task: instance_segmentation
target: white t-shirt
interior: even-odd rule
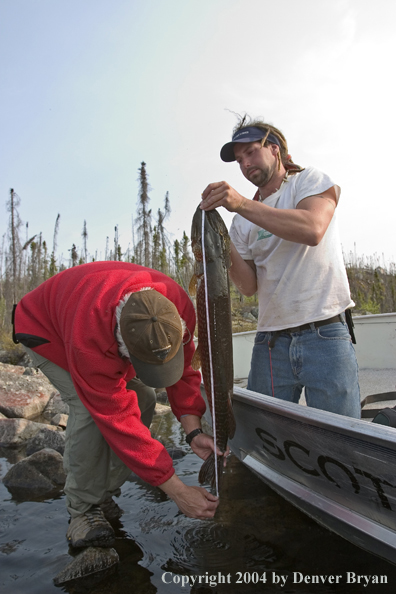
[[[244,260],[253,260],[256,266],[257,276],[259,308],[258,331],[275,331],[329,318],[354,305],[350,295],[349,285],[344,264],[335,212],[328,228],[320,243],[314,247],[281,239],[238,214],[234,217],[230,230],[230,237]],[[334,185],[338,199],[340,190],[328,176],[310,166],[301,172],[291,176],[284,182],[279,190],[264,200],[265,204],[280,209],[294,209],[303,198],[321,193]]]

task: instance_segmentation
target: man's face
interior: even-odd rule
[[[277,149],[276,145],[270,145],[267,147],[262,147],[260,142],[254,142],[250,143],[236,143],[234,147],[234,154],[237,162],[245,178],[258,187],[263,187],[270,181],[277,167]]]

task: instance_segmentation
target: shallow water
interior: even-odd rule
[[[93,587],[84,589],[87,594],[151,594],[208,593],[249,594],[258,592],[311,593],[394,593],[396,584],[396,567],[364,552],[319,526],[268,488],[235,458],[231,457],[223,481],[220,506],[214,520],[202,521],[186,518],[161,491],[148,485],[133,475],[123,487],[118,502],[125,512],[116,530],[116,549],[120,557],[120,565],[117,573]],[[63,498],[34,502],[16,503],[1,482],[0,487],[0,594],[47,594],[63,592],[76,593],[76,587],[56,588],[51,580],[72,560],[64,537],[68,526],[68,517]],[[171,414],[155,418],[153,432],[167,447],[183,449],[186,455],[174,462],[177,474],[189,485],[198,485],[197,477],[202,461],[194,455],[186,444],[180,426]],[[347,582],[347,572],[362,575],[386,576],[388,584],[368,585]],[[312,583],[312,576],[333,576],[341,576],[338,584]],[[0,475],[4,475],[16,458],[0,458]]]

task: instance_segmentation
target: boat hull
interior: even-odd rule
[[[230,442],[231,451],[267,484],[282,496],[318,522],[361,548],[396,564],[396,429],[282,401],[234,386],[233,407],[237,425],[235,436]]]

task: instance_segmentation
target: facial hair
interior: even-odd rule
[[[264,186],[271,180],[276,168],[276,163],[274,163],[273,167],[268,166],[264,168],[265,167],[259,167],[253,166],[249,168],[246,172],[246,178],[254,185],[259,188]],[[254,172],[250,176],[250,171]]]

